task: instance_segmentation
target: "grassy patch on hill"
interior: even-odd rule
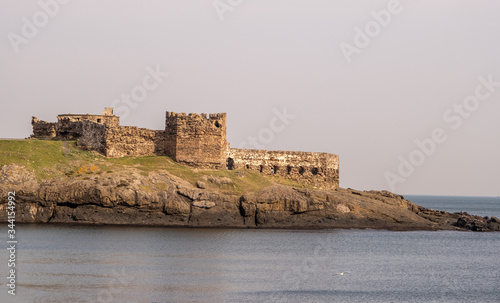
[[[259,173],[242,170],[221,170],[199,169],[177,163],[167,156],[150,156],[146,157],[129,157],[105,159],[106,166],[111,169],[121,166],[131,166],[142,170],[145,174],[150,171],[159,170],[166,170],[178,177],[185,180],[194,185],[199,181],[204,181],[209,189],[216,189],[221,192],[228,194],[242,194],[249,191],[257,191],[264,187],[272,185],[274,182]],[[231,182],[222,183],[206,181],[204,176],[208,177],[211,176],[215,178],[229,178]]]
[[[264,187],[277,183],[294,186],[303,187],[302,185],[283,178],[265,176],[253,171],[243,170],[212,170],[198,169],[177,163],[167,156],[158,156],[111,158],[107,158],[95,152],[79,150],[74,141],[28,140],[0,140],[0,166],[13,163],[24,166],[35,173],[39,180],[50,179],[66,176],[77,177],[86,177],[97,174],[118,172],[127,167],[133,167],[141,171],[141,175],[148,176],[150,172],[158,170],[165,170],[176,176],[185,180],[195,186],[198,180],[206,183],[207,187],[228,194],[241,194],[251,191],[257,191]],[[216,182],[217,179],[223,179],[227,182]],[[211,181],[207,181],[207,177],[213,177]]]

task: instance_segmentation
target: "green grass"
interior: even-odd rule
[[[214,171],[201,171],[196,179],[201,179],[205,175],[211,175],[215,177],[221,178],[225,177],[231,179],[232,182],[227,184],[217,183],[212,183],[209,181],[203,181],[207,184],[208,188],[213,188],[217,189],[221,192],[229,194],[243,194],[247,192],[253,191],[257,191],[265,187],[272,185],[273,183],[270,179],[258,173],[249,171],[239,170],[233,170],[229,171],[225,170],[218,170]]]
[[[232,182],[228,184],[222,184],[206,181],[207,187],[228,194],[241,194],[251,191],[256,191],[276,183],[280,184],[304,187],[298,183],[280,177],[267,177],[256,172],[245,170],[211,170],[197,169],[177,163],[167,156],[108,158],[91,151],[84,151],[77,148],[75,141],[30,140],[0,140],[0,166],[13,163],[24,166],[35,173],[39,180],[51,179],[64,176],[83,178],[93,174],[103,174],[122,171],[125,167],[133,167],[140,170],[142,176],[147,177],[152,171],[165,170],[178,177],[194,185],[204,177],[209,175],[219,178],[228,177]]]
[[[7,140],[0,140],[0,165],[15,163],[21,165],[25,166],[30,170],[35,172],[38,178],[49,178],[56,174],[57,170],[68,166],[71,157],[65,155],[63,146],[63,142],[59,141],[20,140],[15,140],[11,141]]]
[[[101,171],[100,166],[95,164],[104,160],[104,157],[95,153],[78,149],[75,141],[68,141],[22,140],[0,140],[0,165],[10,164],[14,163],[20,165],[25,166],[30,170],[34,172],[39,180],[45,179],[49,179],[64,175],[97,173]]]
[[[217,189],[221,192],[229,194],[242,194],[249,191],[257,191],[264,187],[272,185],[274,183],[268,178],[255,172],[236,170],[229,171],[227,170],[214,170],[198,169],[177,163],[167,156],[150,156],[146,157],[131,157],[115,158],[105,159],[109,168],[117,165],[122,166],[132,166],[138,168],[144,172],[148,172],[156,170],[166,170],[174,175],[187,181],[193,185],[196,185],[196,182],[202,180],[203,176],[214,176],[220,178],[224,177],[229,178],[234,182],[228,184],[217,184],[206,182],[208,188]]]

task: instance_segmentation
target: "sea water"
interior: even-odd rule
[[[3,279],[0,289],[0,302],[265,302],[500,302],[500,233],[486,233],[447,231],[422,231],[402,232],[371,230],[326,230],[318,231],[230,229],[203,229],[114,226],[28,225],[16,225],[17,240],[16,263],[16,296],[8,295],[8,282],[7,223],[0,227],[0,274]],[[463,199],[432,199],[428,197],[410,197],[418,204],[431,208],[499,216],[499,201],[487,203],[481,198],[467,198],[471,202],[465,203]]]
[[[404,197],[410,200],[421,206],[451,212],[465,212],[476,215],[492,217],[493,216],[500,218],[500,197],[478,197],[456,196],[427,196],[423,195],[419,196],[409,195]]]

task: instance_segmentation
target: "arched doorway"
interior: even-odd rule
[[[234,168],[234,160],[232,158],[228,158],[227,160],[226,169],[231,170],[235,169]]]

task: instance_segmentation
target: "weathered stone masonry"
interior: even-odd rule
[[[231,148],[228,152],[227,164],[229,169],[236,169],[243,168],[258,171],[267,175],[274,175],[284,177],[317,187],[334,189],[338,187],[339,179],[339,159],[338,155],[325,153],[305,152],[281,151],[273,151],[249,149],[235,149]]]
[[[72,140],[76,140],[83,134],[82,129],[82,122],[86,121],[93,122],[97,124],[106,125],[112,127],[119,126],[119,117],[114,115],[113,114],[113,108],[106,108],[101,115],[77,114],[62,114],[57,116],[58,122],[48,122],[40,120],[36,117],[32,117],[31,123],[33,128],[33,133],[32,137],[47,139]]]
[[[324,153],[283,151],[273,151],[249,149],[238,149],[230,148],[226,138],[226,113],[210,114],[193,114],[166,112],[165,130],[152,130],[130,126],[119,126],[119,117],[113,115],[112,108],[106,108],[102,115],[59,115],[56,123],[45,122],[33,117],[32,121],[33,129],[32,137],[61,140],[76,139],[79,147],[88,150],[94,150],[108,157],[139,156],[168,155],[178,162],[202,168],[221,169],[245,169],[257,171],[263,174],[280,176],[320,188],[336,189],[339,184],[339,155]]]
[[[214,168],[221,168],[225,167],[228,144],[226,140],[226,114],[224,113],[205,115],[178,113],[166,112],[165,135],[165,146],[166,154],[170,155],[175,161],[188,164],[194,164],[201,167]]]
[[[84,121],[81,128],[82,134],[77,141],[77,145],[81,148],[87,150],[95,150],[109,157],[138,156],[142,156],[165,155],[164,148],[164,131],[160,130],[152,130],[130,126],[119,126],[113,127],[95,123]]]

